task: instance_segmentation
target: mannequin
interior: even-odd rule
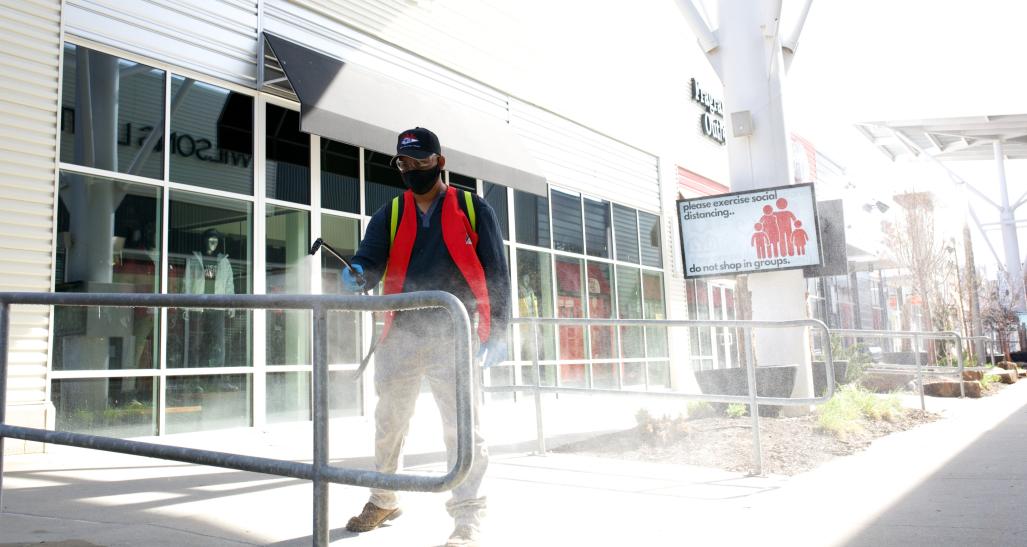
[[[203,234],[203,245],[201,251],[195,251],[187,259],[182,291],[187,294],[234,294],[234,278],[232,266],[224,249],[224,236],[216,230],[210,229]],[[185,352],[185,366],[218,367],[225,366],[225,333],[226,313],[228,318],[233,318],[236,310],[211,309],[187,310],[185,312],[186,347]],[[194,349],[199,362],[190,363],[189,355]]]

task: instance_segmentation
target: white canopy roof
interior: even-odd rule
[[[1000,115],[860,123],[855,125],[876,146],[891,159],[906,154],[919,155],[925,151],[937,159],[962,160],[991,160],[995,158],[992,143],[1001,141],[1006,159],[1027,159],[1027,114]]]

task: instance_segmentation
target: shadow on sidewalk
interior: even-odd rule
[[[976,545],[1027,545],[1027,524],[1024,519],[1027,501],[1027,406],[1025,404],[948,462],[944,466],[891,506],[882,510],[875,519],[843,543],[854,546],[895,546],[929,545],[933,547]]]

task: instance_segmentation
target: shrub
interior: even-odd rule
[[[709,402],[703,401],[693,401],[688,403],[687,408],[687,414],[689,418],[694,419],[708,418],[716,415],[716,410]]]
[[[998,375],[985,373],[980,381],[981,385],[982,391],[986,391],[991,389],[994,383],[1002,381]]]
[[[862,377],[865,369],[870,365],[871,361],[867,345],[863,343],[859,343],[851,345],[844,345],[842,337],[837,335],[831,335],[831,346],[832,356],[834,360],[839,360],[848,361],[848,365],[846,371],[846,378],[837,381],[844,383],[854,383],[859,381]]]
[[[743,417],[748,415],[749,406],[739,403],[734,403],[728,405],[726,412],[729,417],[734,418],[738,418]]]

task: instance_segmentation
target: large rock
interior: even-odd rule
[[[948,379],[936,380],[924,384],[924,391],[925,395],[940,397],[960,397],[959,381]],[[967,397],[977,398],[981,397],[982,387],[980,381],[966,381],[962,384]]]
[[[889,393],[898,390],[905,389],[916,376],[912,374],[892,374],[868,371],[864,373],[859,382],[862,386],[871,391],[879,393]]]
[[[1016,370],[998,370],[994,369],[988,373],[990,375],[997,376],[999,381],[1004,384],[1011,384],[1015,383],[1018,379],[1018,374]]]
[[[979,381],[983,379],[984,373],[982,370],[964,370],[962,375],[964,381]]]
[[[996,364],[996,367],[1007,370],[1014,370],[1018,367],[1017,363],[1009,361],[1001,361]]]

